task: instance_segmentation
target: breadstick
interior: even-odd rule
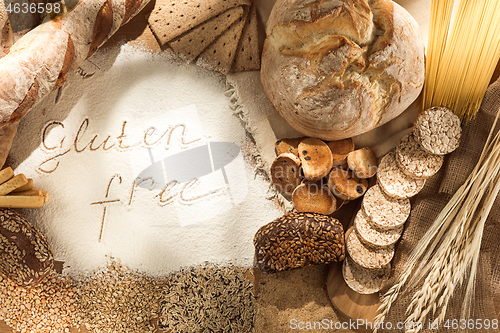
[[[10,195],[6,196],[0,196],[0,207],[5,208],[35,208],[42,207],[45,202],[45,198],[42,196],[17,196]]]
[[[18,188],[11,192],[15,193],[28,191],[34,189],[34,184],[33,179],[29,178],[28,181],[28,183],[24,185],[23,186]]]
[[[12,169],[9,167],[0,171],[0,184],[2,184],[7,181],[14,177],[14,173]]]
[[[50,197],[48,192],[47,191],[43,191],[42,189],[42,195],[44,198],[44,203],[47,203],[49,201]]]
[[[43,196],[43,191],[39,189],[31,189],[26,191],[18,192],[14,191],[8,194],[10,196]]]
[[[3,196],[24,185],[27,184],[28,180],[27,179],[23,174],[19,174],[8,181],[0,185],[0,196]]]

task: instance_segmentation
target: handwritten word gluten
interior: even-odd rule
[[[166,150],[170,148],[174,134],[179,135],[181,146],[185,147],[203,139],[200,138],[186,142],[186,136],[187,126],[183,124],[170,125],[165,131],[152,126],[148,128],[140,133],[130,133],[133,134],[141,134],[140,139],[132,143],[127,142],[128,135],[126,129],[127,121],[123,121],[121,129],[121,133],[117,136],[107,135],[104,139],[98,135],[94,135],[89,139],[85,140],[84,138],[90,123],[89,119],[85,118],[82,122],[77,131],[72,135],[68,135],[64,134],[57,144],[49,144],[47,138],[50,131],[59,129],[64,130],[65,128],[64,123],[57,121],[50,122],[43,128],[41,136],[41,142],[43,150],[55,153],[55,155],[41,162],[37,170],[43,173],[52,173],[58,168],[61,158],[72,151],[76,153],[101,151],[104,152],[114,149],[121,151],[127,151],[137,147],[151,148],[164,142]]]
[[[179,183],[174,180],[169,182],[157,193],[153,197],[159,206],[164,206],[173,202],[176,200],[182,204],[188,205],[193,204],[205,198],[218,194],[222,194],[228,187],[224,187],[198,194],[190,193],[190,190],[194,189],[199,180],[196,178],[184,183]],[[110,198],[109,195],[111,187],[115,182],[118,186],[122,186],[122,177],[118,174],[113,175],[108,183],[105,196],[103,200],[92,202],[91,205],[102,205],[103,209],[99,237],[98,241],[101,242],[107,214],[107,209],[110,204],[119,203],[125,206],[131,206],[136,195],[136,191],[138,187],[147,188],[150,192],[154,190],[156,186],[155,180],[151,177],[134,180],[130,186],[130,196],[126,198]]]

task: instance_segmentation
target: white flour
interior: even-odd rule
[[[244,266],[252,265],[254,256],[253,237],[258,228],[280,216],[281,212],[267,197],[269,183],[255,176],[253,168],[243,160],[246,133],[239,119],[234,115],[227,97],[225,77],[192,65],[186,65],[169,54],[153,55],[127,46],[99,52],[69,79],[57,101],[55,92],[29,113],[22,121],[10,154],[11,164],[16,171],[34,179],[35,187],[49,191],[51,199],[43,208],[24,211],[25,216],[46,234],[57,260],[65,261],[65,272],[69,274],[90,272],[106,264],[106,254],[119,258],[123,265],[155,275],[165,274],[187,266],[206,262],[229,262]]]

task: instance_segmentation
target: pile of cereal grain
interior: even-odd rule
[[[219,266],[212,264],[190,267],[170,276],[167,281],[167,286],[162,294],[160,326],[171,333],[182,332],[206,332],[243,333],[252,331],[255,311],[254,306],[255,301],[253,293],[253,286],[244,275],[247,269],[233,266]]]
[[[0,320],[3,320],[16,331],[21,332],[53,333],[68,332],[70,327],[76,325],[76,311],[77,309],[76,288],[73,282],[69,278],[59,275],[55,271],[51,271],[40,283],[29,289],[23,287],[19,287],[10,280],[0,276]]]
[[[159,299],[160,291],[158,283],[153,279],[142,274],[131,271],[116,261],[111,261],[105,268],[95,273],[89,277],[83,278],[78,282],[79,314],[79,323],[94,333],[105,332],[133,332],[142,333],[156,331],[151,321],[156,318],[159,311]]]

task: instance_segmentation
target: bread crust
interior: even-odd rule
[[[344,233],[342,225],[337,219],[325,215],[309,213],[301,213],[293,211],[261,227],[254,237],[255,255],[258,266],[263,272],[272,273],[291,270],[296,268],[317,265],[321,265],[344,260],[345,256],[345,248]]]
[[[13,211],[5,209],[0,211],[0,272],[15,282],[18,286],[27,287],[32,287],[38,283],[50,272],[54,265],[52,252],[43,233],[34,227],[26,220]]]
[[[391,1],[385,0],[368,1],[364,0],[321,1],[277,0],[266,26],[267,36],[263,47],[261,78],[266,93],[277,110],[294,129],[305,135],[326,140],[339,140],[361,134],[387,122],[403,112],[419,96],[424,80],[424,49],[417,22],[403,8]]]
[[[123,24],[147,4],[150,0],[81,0],[73,9],[66,14],[40,25],[25,35],[10,47],[9,53],[0,59],[0,129],[10,124],[8,133],[12,133],[12,123],[18,122],[32,107],[52,91],[60,87],[65,81],[69,73],[75,70],[90,56]],[[11,140],[2,145],[0,152],[0,166],[4,165],[5,159],[1,156],[6,156],[11,145],[13,136],[6,137],[1,134],[8,131],[0,131],[0,137],[0,141]]]

